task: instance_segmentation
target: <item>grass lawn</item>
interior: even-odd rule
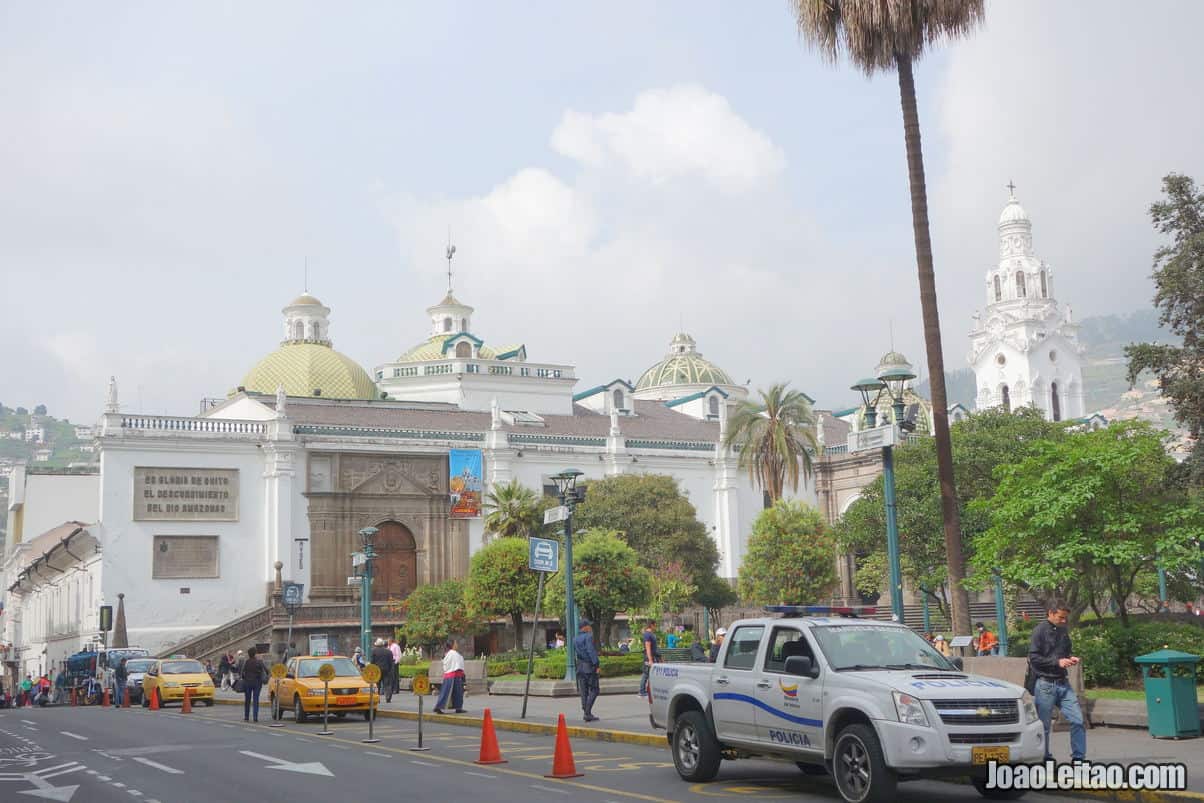
[[[1146,698],[1143,690],[1137,689],[1094,688],[1085,690],[1085,697],[1096,699],[1137,700],[1142,701]],[[1198,702],[1204,702],[1204,686],[1197,686],[1197,698]]]

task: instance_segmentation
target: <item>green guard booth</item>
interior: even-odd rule
[[[1148,728],[1151,736],[1158,738],[1200,737],[1200,724],[1196,688],[1196,672],[1200,656],[1168,649],[1164,649],[1134,658],[1142,670],[1148,715]]]

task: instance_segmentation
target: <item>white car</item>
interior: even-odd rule
[[[1017,763],[1041,761],[1045,755],[1044,732],[1031,697],[1021,686],[961,672],[960,659],[947,659],[905,625],[843,616],[863,609],[813,606],[776,606],[787,618],[746,619],[732,623],[714,665],[659,663],[650,668],[651,724],[667,730],[676,769],[682,778],[693,783],[714,779],[724,758],[770,757],[794,761],[807,774],[831,773],[840,794],[849,803],[893,801],[897,781],[920,777],[969,775],[983,797],[1017,799],[1022,793],[985,788],[986,762]]]

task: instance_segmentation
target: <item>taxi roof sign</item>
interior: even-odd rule
[[[867,616],[874,616],[877,612],[876,606],[837,606],[815,605],[773,605],[764,607],[765,612],[782,614],[788,616],[846,616],[850,617]]]

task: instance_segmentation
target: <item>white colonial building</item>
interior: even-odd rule
[[[1001,406],[1008,409],[1030,404],[1043,411],[1048,419],[1057,421],[1085,416],[1081,359],[1085,349],[1079,344],[1069,305],[1061,309],[1055,299],[1053,269],[1033,253],[1032,222],[1013,194],[999,217],[999,262],[987,272],[985,283],[986,309],[973,315],[968,360],[976,375],[976,409]]]

